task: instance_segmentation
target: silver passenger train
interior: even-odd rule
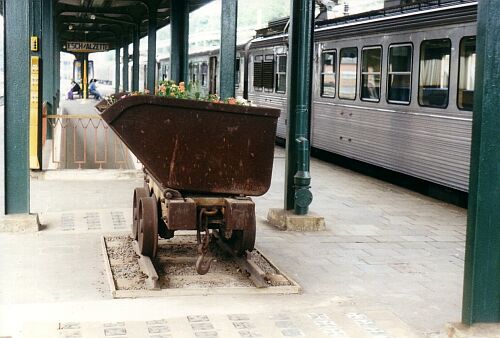
[[[384,168],[464,192],[468,189],[476,49],[476,28],[477,0],[442,0],[371,12],[361,15],[316,22],[314,41],[312,114],[311,123],[311,146],[316,149]],[[280,33],[269,36],[261,36],[238,48],[236,77],[237,95],[242,95],[256,105],[268,106],[287,111],[287,34]],[[217,50],[190,56],[190,78],[199,82],[211,93],[217,90]],[[286,138],[287,116],[284,112],[279,119],[277,137]]]

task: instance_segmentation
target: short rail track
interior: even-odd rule
[[[102,245],[108,281],[113,298],[125,298],[190,295],[225,294],[287,294],[300,293],[301,289],[297,283],[283,273],[266,257],[257,249],[251,252],[247,252],[242,256],[236,256],[230,248],[214,233],[211,237],[210,246],[210,254],[215,260],[210,271],[205,275],[198,275],[195,266],[196,258],[191,254],[196,248],[196,237],[191,235],[181,235],[169,240],[159,240],[158,253],[154,260],[147,256],[140,255],[137,242],[127,235],[111,235],[102,237]]]

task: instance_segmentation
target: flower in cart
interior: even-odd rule
[[[206,100],[213,103],[221,103],[220,97],[216,94],[209,94]]]
[[[185,92],[185,84],[184,82],[180,82],[178,88],[181,93]]]
[[[225,103],[229,104],[234,105],[238,103],[236,99],[236,98],[231,97],[227,99],[226,98]]]
[[[166,86],[164,84],[161,84],[160,83],[159,88],[158,92],[160,96],[162,96],[166,94],[166,90],[167,90]]]

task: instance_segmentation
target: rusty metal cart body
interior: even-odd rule
[[[267,108],[222,104],[143,95],[125,97],[105,109],[100,115],[142,163],[145,169],[145,186],[135,189],[133,201],[133,235],[137,240],[142,254],[154,258],[157,250],[158,237],[171,238],[176,230],[197,230],[198,258],[196,266],[199,273],[207,273],[211,261],[205,261],[204,257],[208,249],[209,233],[211,229],[218,231],[218,235],[238,254],[253,250],[255,241],[255,205],[249,196],[260,196],[270,188],[276,128],[279,110]]]

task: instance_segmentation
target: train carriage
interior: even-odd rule
[[[467,191],[468,182],[474,81],[476,19],[477,1],[454,0],[415,6],[406,6],[390,11],[381,11],[317,23],[315,33],[313,68],[313,89],[311,131],[311,143],[312,147],[416,177],[461,191]],[[286,88],[279,88],[279,80],[287,75],[279,72],[279,59],[286,56],[286,34],[259,38],[252,42],[248,55],[249,61],[248,74],[249,90],[248,97],[254,104],[286,109]],[[284,138],[286,134],[286,115],[282,114],[278,124],[278,136]]]
[[[312,146],[390,169],[463,191],[467,191],[471,132],[476,27],[474,19],[475,4],[469,3],[426,11],[419,11],[397,15],[383,20],[373,19],[357,25],[357,29],[350,29],[344,24],[316,29],[316,55],[312,123]],[[362,37],[356,32],[363,32]]]

